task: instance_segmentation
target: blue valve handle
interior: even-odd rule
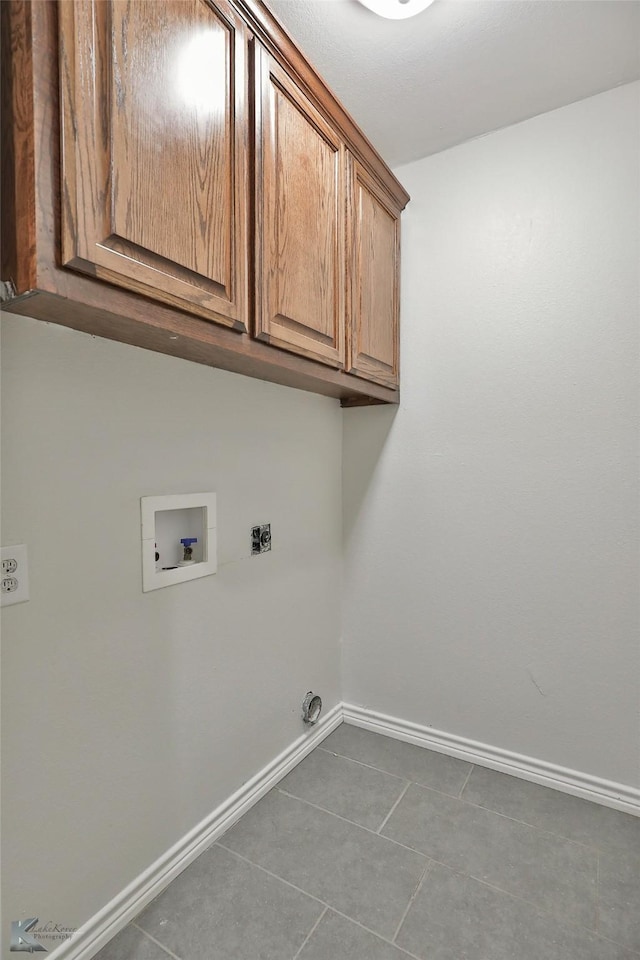
[[[193,537],[194,538],[183,538],[179,541],[186,547],[187,547],[194,543],[198,543],[197,538]]]

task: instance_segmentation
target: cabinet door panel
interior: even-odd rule
[[[399,243],[400,211],[396,210],[381,189],[356,161],[351,158],[349,184],[348,227],[351,253],[348,292],[348,342],[347,371],[364,378],[386,386],[396,386],[398,382],[399,324]]]
[[[63,263],[232,327],[246,329],[247,132],[246,30],[226,0],[156,0],[150,3],[139,0],[67,0],[60,5],[63,124]]]
[[[344,146],[326,120],[270,56],[258,48],[256,70],[256,129],[257,151],[256,214],[256,336],[280,347],[338,367],[344,363]]]

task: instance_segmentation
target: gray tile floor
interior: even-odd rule
[[[505,775],[343,724],[220,839],[189,867],[98,955],[99,960],[362,960],[629,960],[640,957],[640,819]]]

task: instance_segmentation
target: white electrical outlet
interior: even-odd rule
[[[0,553],[1,564],[0,575],[0,602],[2,606],[28,601],[29,595],[27,548],[25,544],[7,547],[2,547]]]

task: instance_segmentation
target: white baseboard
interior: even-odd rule
[[[342,722],[342,704],[337,704],[318,724],[305,733],[194,828],[130,884],[108,904],[88,921],[70,938],[49,954],[51,960],[89,960],[152,900],[200,854],[227,830]]]
[[[640,790],[627,785],[609,781],[587,774],[530,757],[386,715],[358,706],[344,703],[343,708],[344,721],[354,725],[476,764],[484,766],[628,813],[640,816]]]
[[[506,773],[629,813],[640,816],[640,790],[448,733],[392,717],[353,704],[337,704],[316,727],[300,737],[179,841],[76,932],[70,940],[64,942],[48,956],[53,960],[89,960],[198,856],[230,827],[332,732],[343,721],[387,736]]]

